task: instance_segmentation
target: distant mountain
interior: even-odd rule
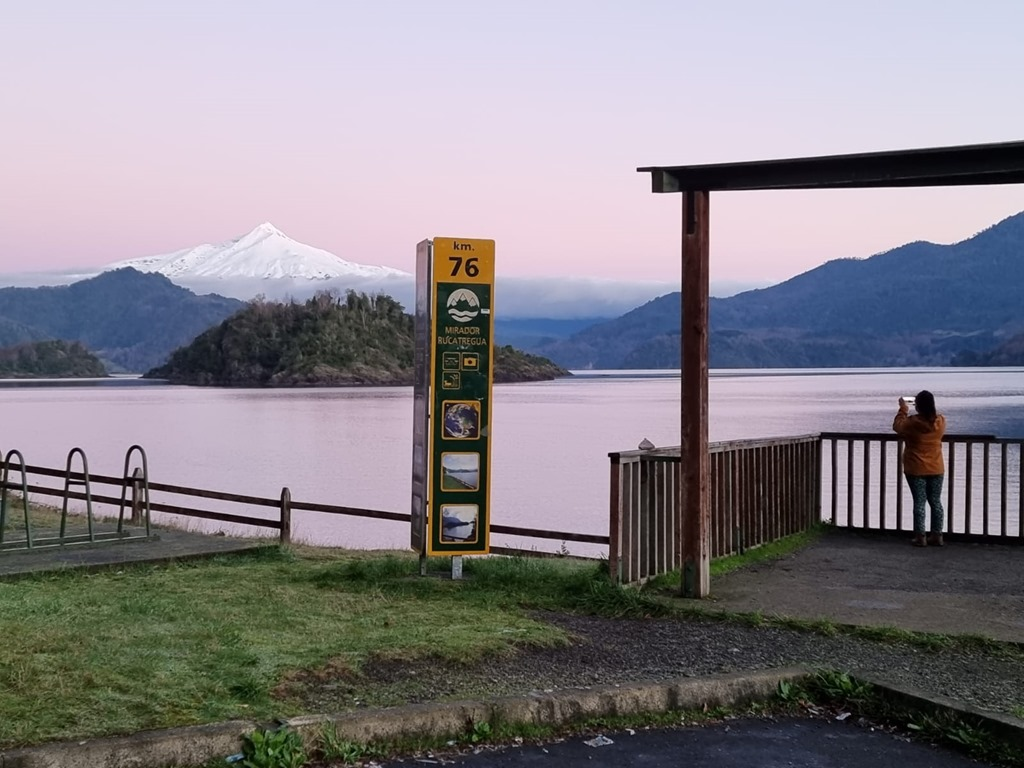
[[[46,339],[47,335],[42,331],[29,325],[6,318],[0,315],[0,347],[6,347],[27,342]],[[4,309],[0,307],[0,313]]]
[[[127,260],[108,265],[104,272],[129,267],[139,271],[160,273],[175,282],[212,279],[227,281],[236,280],[298,279],[312,281],[324,281],[336,278],[385,279],[391,277],[412,278],[409,273],[382,266],[368,266],[347,261],[327,251],[295,241],[268,222],[260,225],[244,236],[217,244],[205,244],[165,254]]]
[[[82,342],[114,371],[141,372],[163,362],[174,349],[190,342],[195,336],[242,308],[243,302],[214,295],[198,296],[157,274],[144,274],[126,267],[66,286],[0,289],[0,331],[8,338],[7,343],[48,339]]]
[[[508,345],[528,351],[565,339],[580,331],[593,325],[613,319],[613,317],[588,317],[563,319],[542,317],[528,318],[509,318],[500,315],[494,318],[494,330],[496,342],[501,345]]]
[[[1024,305],[1019,297],[1024,280],[1024,216],[1022,212],[962,242],[946,246],[917,241],[866,259],[834,260],[778,285],[710,301],[710,365],[714,367],[807,367],[947,365],[957,353],[985,351],[1024,328]],[[569,368],[678,368],[681,301],[679,292],[662,296],[618,318],[581,331],[566,339],[538,346],[534,350]]]
[[[327,251],[294,240],[269,223],[264,223],[242,236],[224,242],[183,248],[174,252],[118,261],[101,268],[80,268],[61,271],[0,274],[0,286],[31,287],[67,285],[124,267],[165,275],[175,283],[200,295],[210,293],[246,301],[259,297],[275,300],[305,300],[326,289],[344,295],[348,290],[369,294],[387,294],[407,307],[414,307],[415,281],[413,275],[402,270],[347,261]],[[678,286],[678,281],[600,279],[585,273],[555,277],[534,278],[505,276],[500,268],[495,288],[500,308],[498,318],[510,320],[551,319],[555,338],[569,335],[557,326],[562,321],[583,318],[612,318]],[[80,249],[95,252],[98,246],[84,242]],[[499,265],[514,254],[499,253]],[[414,244],[410,244],[407,256],[411,264]],[[509,338],[522,339],[514,332]],[[723,290],[734,290],[732,283]]]

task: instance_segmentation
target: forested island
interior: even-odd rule
[[[345,297],[324,292],[304,302],[285,303],[254,300],[236,314],[198,336],[192,343],[173,352],[167,363],[148,371],[143,377],[169,380],[173,383],[213,386],[259,386],[282,387],[361,385],[395,386],[413,384],[414,320],[397,301],[388,296],[349,292]],[[539,381],[570,375],[568,371],[543,358],[507,347],[493,347],[495,382]]]
[[[103,363],[79,342],[56,340],[45,340],[26,343],[0,348],[0,378],[88,378],[107,377],[107,371]]]

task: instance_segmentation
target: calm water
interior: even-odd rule
[[[147,450],[151,481],[274,497],[287,485],[296,500],[408,512],[409,504],[412,405],[411,388],[287,390],[221,390],[123,382],[104,386],[62,385],[0,387],[0,449],[19,448],[30,465],[63,466],[70,447],[84,448],[94,474],[121,475],[126,448],[137,443]],[[495,386],[492,455],[492,519],[494,523],[603,534],[607,532],[608,452],[635,448],[644,437],[657,445],[679,444],[679,375],[587,374],[559,381]],[[796,435],[822,431],[889,431],[898,396],[931,388],[952,432],[1024,437],[1024,368],[712,372],[710,387],[710,440]],[[297,512],[294,527],[296,538],[326,545],[406,548],[409,529],[401,524]]]

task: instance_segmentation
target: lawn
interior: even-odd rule
[[[334,550],[269,548],[255,553],[196,562],[91,573],[66,572],[0,583],[0,747],[237,718],[266,718],[297,714],[297,704],[273,696],[275,686],[294,672],[329,665],[335,670],[356,670],[372,653],[402,658],[433,657],[468,660],[512,651],[519,644],[558,644],[566,641],[557,629],[529,618],[528,607],[628,611],[641,596],[611,586],[598,564],[546,559],[494,558],[468,560],[462,583],[445,577],[446,560],[431,563],[432,575],[418,577],[418,561],[413,554],[358,553]]]

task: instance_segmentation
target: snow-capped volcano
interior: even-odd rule
[[[363,265],[347,261],[327,251],[295,241],[269,223],[263,223],[244,236],[218,244],[205,244],[167,254],[130,259],[107,265],[103,271],[129,267],[144,272],[158,272],[175,282],[196,280],[281,279],[324,281],[340,278],[367,280],[410,277],[409,273],[387,267]]]

